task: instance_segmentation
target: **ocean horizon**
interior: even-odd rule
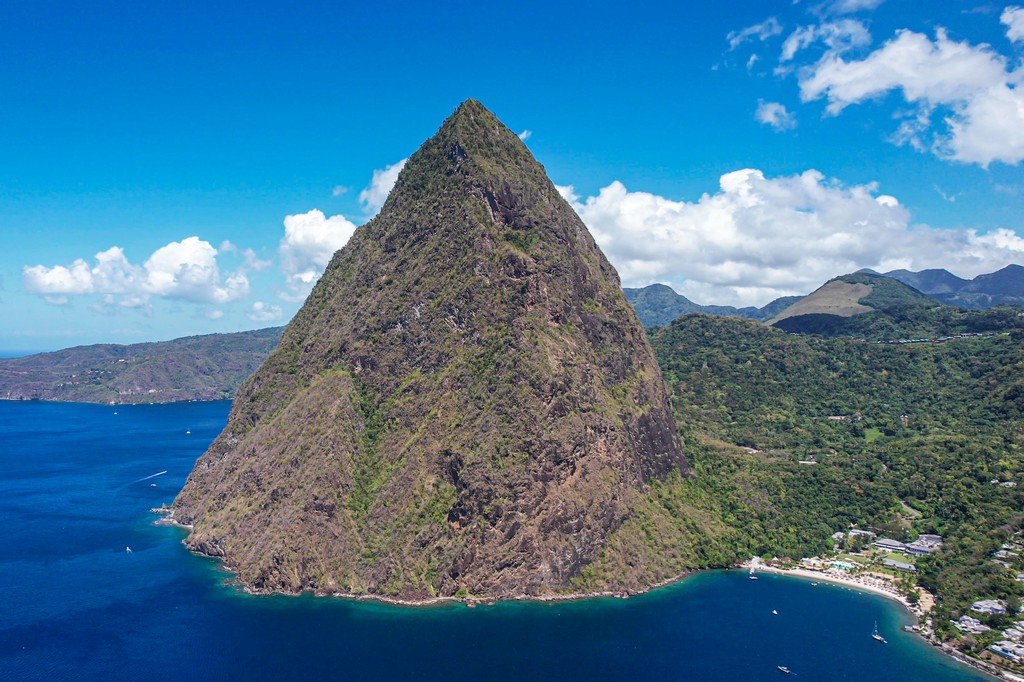
[[[806,680],[948,681],[990,679],[940,653],[917,635],[902,631],[913,617],[896,602],[846,587],[768,573],[753,582],[738,570],[706,571],[630,599],[591,598],[568,601],[520,601],[468,608],[460,602],[411,607],[369,601],[311,596],[252,596],[238,589],[217,561],[190,554],[182,544],[183,530],[156,524],[151,509],[172,501],[194,463],[225,424],[230,402],[126,406],[0,401],[0,516],[9,537],[0,549],[0,577],[9,588],[0,606],[0,678],[13,680],[92,679],[336,679],[443,680],[602,679],[779,680],[781,664]],[[889,644],[879,644],[870,637],[875,622]]]

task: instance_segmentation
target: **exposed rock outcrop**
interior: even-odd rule
[[[188,547],[223,559],[253,590],[389,595],[413,600],[468,593],[481,596],[546,595],[567,591],[574,576],[599,557],[648,492],[650,482],[688,471],[656,360],[612,268],[579,218],[561,197],[521,141],[478,102],[469,100],[411,157],[379,215],[357,231],[332,262],[266,362],[240,389],[225,429],[199,461],[173,506],[175,520],[192,526]],[[605,580],[605,589],[639,588],[666,577],[654,568],[672,563],[661,543],[664,560]]]

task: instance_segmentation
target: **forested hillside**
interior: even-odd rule
[[[690,315],[652,332],[652,341],[684,432],[688,435],[687,449],[696,477],[685,495],[697,495],[715,507],[736,532],[737,550],[802,558],[831,548],[831,534],[858,524],[894,538],[911,538],[917,533],[939,533],[948,540],[944,552],[919,562],[921,584],[943,597],[940,614],[965,607],[974,599],[1020,595],[1024,583],[989,557],[1021,524],[1024,499],[1019,487],[1003,486],[1000,482],[1024,483],[1024,316],[1006,310],[957,314],[957,326],[989,330],[984,335],[894,343],[797,336],[740,319]]]
[[[252,331],[187,337],[161,342],[125,345],[107,344],[74,347],[54,352],[9,359],[0,359],[0,399],[112,403],[158,403],[191,400],[214,400],[232,397],[238,387],[263,361],[278,342],[283,328],[277,327]]]

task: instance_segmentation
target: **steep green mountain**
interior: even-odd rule
[[[942,553],[918,561],[920,583],[942,597],[935,621],[943,628],[975,599],[1018,597],[1024,594],[1024,584],[1014,580],[1015,574],[990,558],[1024,523],[1024,320],[1016,309],[964,312],[946,308],[962,318],[959,325],[991,329],[987,335],[902,344],[873,343],[855,339],[796,336],[740,319],[689,315],[654,333],[652,340],[680,422],[686,424],[688,455],[696,474],[690,496],[711,500],[719,515],[738,531],[733,540],[749,551],[797,558],[829,550],[832,533],[855,525],[906,540],[924,532],[939,533],[946,539]]]
[[[867,332],[877,326],[885,327],[891,319],[917,315],[918,311],[933,308],[939,305],[936,301],[900,281],[870,272],[862,271],[857,273],[837,277],[768,320],[768,324],[792,333],[815,334],[830,336],[854,335]]]
[[[738,308],[730,306],[699,305],[693,302],[664,284],[654,284],[641,288],[623,288],[626,298],[634,308],[642,324],[646,327],[660,326],[668,324],[679,316],[691,313],[699,313],[739,317],[764,321],[771,318],[801,298],[796,296],[778,298],[761,308],[750,307]]]
[[[188,337],[164,342],[123,345],[107,344],[75,347],[59,351],[9,359],[0,359],[0,399],[109,403],[158,403],[191,400],[212,400],[232,397],[238,387],[263,361],[278,342],[283,328],[268,328],[256,331]]]
[[[904,270],[898,270],[885,274],[916,288],[943,303],[967,309],[987,309],[995,306],[1004,305],[1024,306],[1024,267],[1012,264],[996,272],[980,275],[969,281],[959,278],[945,270],[926,270],[916,273]]]
[[[721,524],[686,505],[668,504],[659,492],[683,484],[688,471],[655,357],[608,261],[520,140],[479,103],[468,99],[409,160],[379,215],[366,225],[337,253],[271,356],[239,390],[225,429],[199,461],[172,507],[173,519],[192,528],[186,542],[195,551],[222,558],[244,584],[257,591],[369,594],[420,600],[439,595],[502,597],[642,588],[691,567],[717,562]]]

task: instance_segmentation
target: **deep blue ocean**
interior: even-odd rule
[[[752,582],[740,571],[708,572],[640,597],[560,603],[512,603],[471,609],[464,606],[409,608],[309,597],[253,597],[236,592],[213,561],[190,555],[181,544],[182,530],[154,525],[150,509],[173,499],[195,461],[225,423],[229,402],[117,407],[0,401],[0,565],[0,680],[578,680],[781,680],[777,665],[786,665],[802,680],[945,681],[987,679],[941,656],[915,635],[900,631],[910,617],[891,601],[833,586],[766,574]],[[869,637],[875,621],[889,644],[878,644]]]

